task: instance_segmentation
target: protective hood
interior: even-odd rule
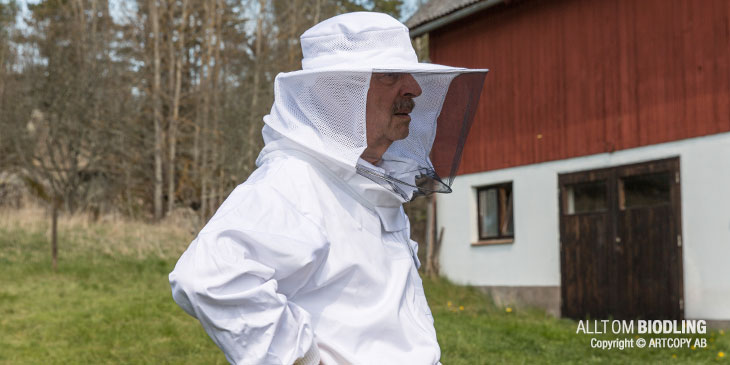
[[[408,201],[418,195],[434,192],[449,192],[460,162],[463,146],[471,125],[487,70],[458,68],[418,62],[405,26],[387,14],[361,12],[340,15],[321,22],[305,32],[301,37],[303,55],[302,70],[278,74],[275,80],[275,100],[269,115],[264,117],[265,127],[304,148],[312,155],[320,157],[347,180],[357,173],[378,184],[397,196],[401,202]],[[366,107],[372,75],[379,73],[411,74],[420,87],[422,93],[412,99],[416,105],[409,114],[411,118],[407,137],[394,141],[383,155],[376,167],[359,158],[367,146]],[[261,155],[272,149],[266,147]]]

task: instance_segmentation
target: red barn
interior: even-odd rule
[[[431,62],[490,70],[452,194],[437,197],[437,223],[445,230],[439,257],[442,274],[456,282],[478,286],[490,293],[498,304],[541,306],[553,314],[576,318],[594,317],[666,319],[706,319],[722,325],[730,323],[730,115],[730,2],[726,0],[526,0],[520,1],[480,0],[429,1],[407,21],[413,38],[427,35]]]

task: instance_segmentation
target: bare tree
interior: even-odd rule
[[[57,261],[56,223],[59,210],[73,211],[98,206],[99,201],[113,194],[116,184],[107,182],[113,181],[108,140],[112,138],[112,130],[104,127],[104,120],[113,120],[123,108],[119,105],[124,99],[108,101],[110,93],[116,92],[119,65],[110,55],[108,48],[113,37],[113,23],[105,0],[77,0],[66,2],[42,2],[30,6],[32,17],[28,20],[32,30],[29,36],[17,39],[36,53],[24,58],[20,65],[25,94],[16,94],[20,110],[12,115],[13,119],[3,120],[3,124],[14,126],[10,140],[26,180],[36,195],[46,201],[52,211],[52,256],[54,269]]]

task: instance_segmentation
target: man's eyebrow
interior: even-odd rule
[[[402,77],[403,73],[397,72],[386,72],[384,73],[373,73],[373,76],[379,79],[385,78],[388,77],[392,77],[396,79],[400,79],[398,78]]]

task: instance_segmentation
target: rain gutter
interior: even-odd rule
[[[441,17],[418,26],[410,30],[410,37],[414,38],[430,32],[438,28],[442,27],[478,12],[489,8],[504,2],[504,0],[488,0],[484,1],[481,1],[456,11],[445,16]]]

